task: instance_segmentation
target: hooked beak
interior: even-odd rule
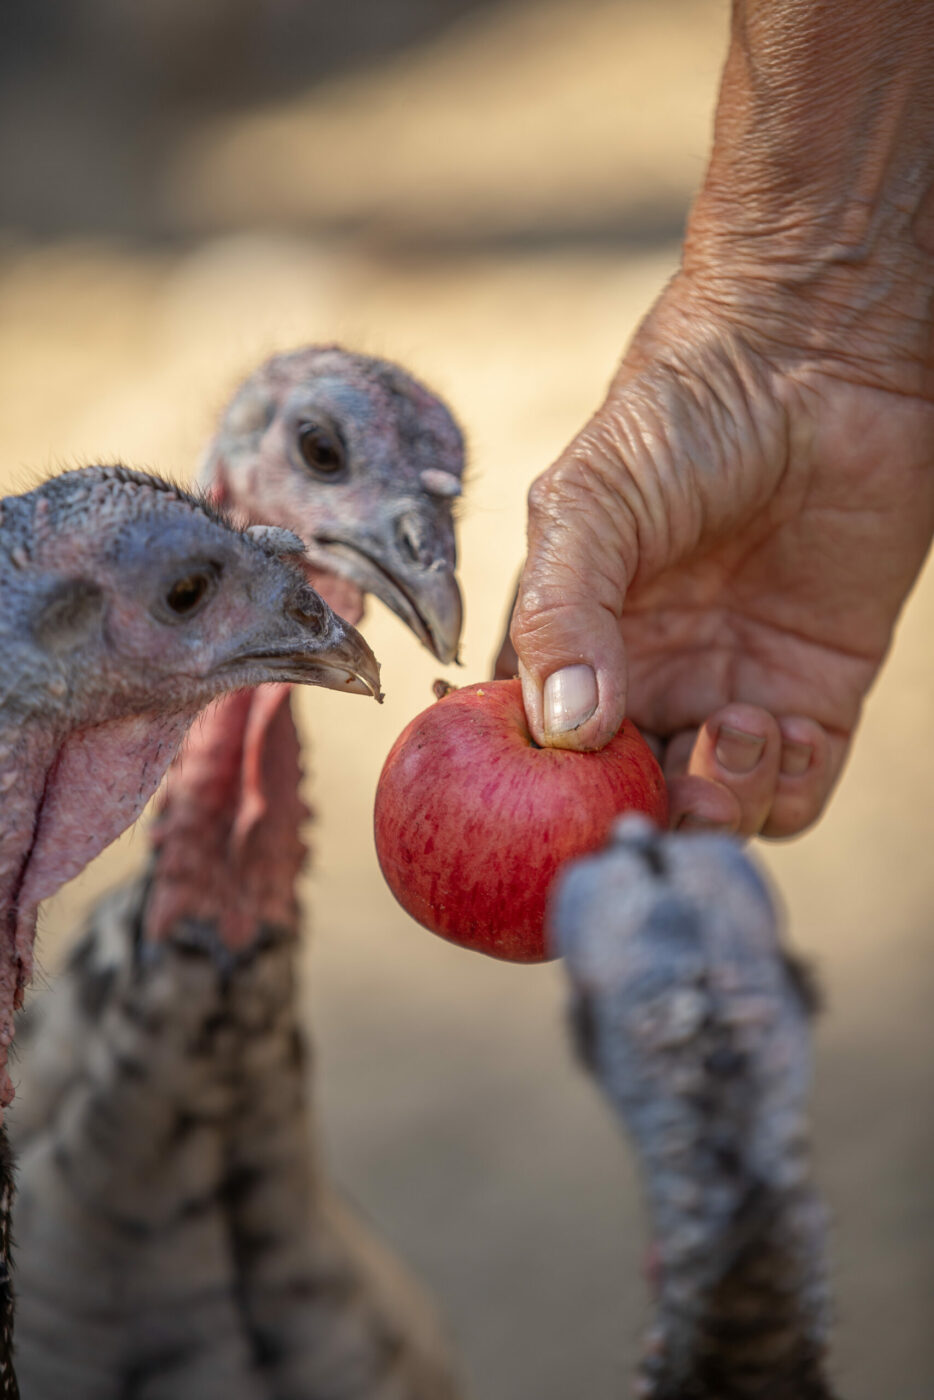
[[[269,674],[267,679],[313,685],[348,693],[372,696],[381,704],[383,697],[380,687],[380,668],[377,659],[361,634],[347,622],[333,614],[334,624],[324,642],[310,638],[306,646],[300,642],[287,648],[254,651],[246,660],[258,662]]]
[[[316,536],[314,541],[334,571],[348,578],[365,592],[376,595],[406,624],[424,646],[444,665],[456,661],[463,621],[463,604],[454,568],[442,559],[436,559],[427,568],[407,563],[398,557],[397,550],[385,547],[381,540],[370,538],[362,545],[333,537]]]

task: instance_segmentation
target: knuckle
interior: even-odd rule
[[[552,475],[553,469],[550,469],[534,480],[529,489],[527,497],[527,504],[530,517],[539,517],[550,513],[554,492],[552,481]]]
[[[554,606],[548,602],[537,592],[529,592],[520,598],[515,609],[509,635],[513,640],[527,638],[540,629],[542,625],[554,612]]]
[[[607,469],[606,458],[616,454],[605,449],[601,430],[589,425],[559,459],[533,482],[528,493],[528,504],[530,516],[550,518],[568,511],[592,507],[612,492],[611,484],[613,473]],[[617,458],[615,476],[619,474],[619,463]]]
[[[593,497],[593,484],[588,478],[586,464],[563,457],[533,482],[528,493],[528,506],[530,519],[543,523],[563,518],[571,511],[579,508]]]

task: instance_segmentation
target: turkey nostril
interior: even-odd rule
[[[306,586],[300,589],[293,598],[287,609],[289,615],[306,626],[313,626],[321,630],[325,620],[324,609],[321,600],[315,592]]]
[[[404,516],[398,521],[396,533],[398,545],[403,556],[412,564],[423,567],[430,563],[423,539],[423,532],[419,521],[409,516]]]

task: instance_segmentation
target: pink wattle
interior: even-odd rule
[[[185,749],[171,769],[150,838],[155,855],[145,921],[145,936],[153,942],[171,936],[181,921],[190,920],[212,926],[225,946],[234,952],[251,945],[264,925],[296,930],[299,917],[295,885],[306,856],[300,829],[309,812],[300,798],[300,748],[290,708],[290,685],[267,685],[226,695],[209,707],[191,731]]]

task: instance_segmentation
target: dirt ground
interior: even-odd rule
[[[449,397],[470,435],[472,468],[460,535],[468,614],[462,680],[486,676],[522,548],[524,490],[598,401],[622,345],[676,263],[679,220],[702,166],[724,31],[725,9],[706,0],[621,4],[588,1],[483,7],[440,34],[270,106],[201,122],[152,173],[172,239],[148,243],[7,232],[0,246],[0,487],[22,489],[53,468],[112,457],[188,476],[228,390],[266,352],[304,341],[334,339],[401,359]],[[384,665],[384,708],[314,692],[303,698],[317,826],[309,902],[308,1020],[319,1050],[319,1102],[333,1171],[436,1290],[476,1396],[487,1400],[557,1400],[622,1395],[637,1351],[645,1300],[639,1264],[646,1232],[629,1150],[568,1051],[561,967],[510,968],[448,948],[410,923],[380,882],[369,833],[372,797],[381,762],[396,732],[426,703],[439,668],[378,604],[363,628]],[[833,1212],[837,1374],[845,1400],[926,1400],[934,1391],[934,1051],[931,835],[934,575],[929,567],[908,604],[890,660],[868,703],[858,747],[828,816],[803,840],[757,850],[775,878],[798,945],[818,962],[830,1003],[821,1028],[815,1111],[819,1171]],[[49,971],[89,899],[139,860],[140,837],[131,833],[45,908],[40,953]]]

